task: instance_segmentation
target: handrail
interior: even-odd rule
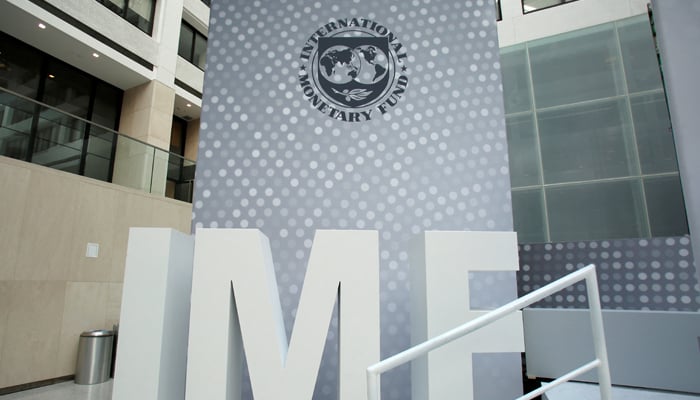
[[[191,188],[196,162],[177,154],[116,131],[100,124],[72,114],[57,107],[49,105],[0,86],[0,112],[10,109],[0,126],[13,134],[0,139],[0,155],[6,156],[37,164],[152,193],[157,192],[164,194],[163,189],[167,187],[166,180],[175,182],[174,199],[192,202]],[[141,157],[143,162],[130,165],[133,157]]]
[[[115,135],[118,137],[124,137],[139,144],[156,149],[168,154],[169,156],[181,159],[185,162],[189,162],[196,165],[196,162],[176,153],[174,153],[126,134],[122,133],[98,123],[67,112],[61,109],[42,102],[13,91],[1,86],[0,87],[0,92],[4,92],[10,95],[32,103],[59,113],[68,117],[82,122],[89,125],[94,126],[102,130]]]
[[[585,279],[586,283],[596,359],[579,368],[574,370],[534,391],[520,397],[515,400],[529,400],[552,388],[572,379],[592,369],[597,367],[601,400],[611,400],[611,381],[603,325],[600,299],[594,264],[591,264],[583,268],[509,303],[435,337],[379,362],[367,368],[367,380],[368,400],[380,400],[380,374],[426,354],[430,351],[449,343],[536,302],[577,282]]]

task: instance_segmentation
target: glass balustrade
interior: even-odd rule
[[[76,174],[156,194],[166,195],[166,181],[174,185],[174,189],[168,196],[191,203],[195,163],[175,153],[171,153],[76,116],[2,88],[0,88],[0,155],[33,163]]]

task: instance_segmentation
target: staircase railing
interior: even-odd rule
[[[546,384],[539,388],[520,397],[515,400],[527,400],[532,399],[555,387],[575,378],[597,367],[601,400],[611,400],[611,381],[604,333],[600,299],[595,270],[595,266],[591,264],[562,278],[471,321],[408,349],[373,365],[367,369],[367,380],[368,400],[380,400],[380,374],[406,363],[426,354],[430,351],[447,344],[477,330],[582,280],[586,282],[594,346],[596,359]]]
[[[49,105],[0,86],[0,155],[140,190],[150,193],[161,193],[182,201],[192,202],[192,187],[196,163],[177,154],[156,147],[84,118],[72,114],[61,108]],[[168,181],[172,187],[172,194],[168,189]]]

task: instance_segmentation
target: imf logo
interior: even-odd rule
[[[332,118],[350,122],[360,122],[370,120],[374,115],[386,113],[398,103],[405,91],[408,81],[405,63],[407,57],[403,46],[387,28],[373,21],[362,18],[352,18],[332,21],[317,30],[307,41],[302,49],[299,79],[303,93],[312,106]]]
[[[394,79],[393,73],[394,65],[390,62],[388,41],[386,37],[354,37],[342,38],[320,38],[318,48],[315,72],[314,76],[324,95],[341,107],[360,108],[370,105],[384,94]]]

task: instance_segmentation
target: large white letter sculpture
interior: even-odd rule
[[[194,237],[170,229],[160,228],[131,228],[128,242],[121,311],[118,349],[112,399],[117,400],[147,399],[152,400],[183,400],[185,390],[184,379],[186,371],[189,316],[189,301],[191,284]]]
[[[378,237],[376,231],[318,231],[314,239],[292,335],[288,346],[268,239],[258,230],[220,229],[198,229],[195,248],[187,374],[186,400],[227,400],[240,398],[241,350],[245,351],[253,394],[256,400],[311,400],[335,301],[339,300],[340,400],[358,400],[366,397],[366,368],[379,360],[379,278]]]
[[[443,333],[485,313],[485,311],[471,311],[468,276],[469,271],[514,271],[518,269],[518,260],[516,236],[514,232],[446,232],[433,231],[424,233],[421,243],[413,248],[415,252],[411,265],[412,281],[412,342],[418,343]],[[412,366],[413,400],[441,399],[473,400],[472,353],[524,352],[522,315],[518,312],[496,322],[429,354],[427,358],[418,359]]]

